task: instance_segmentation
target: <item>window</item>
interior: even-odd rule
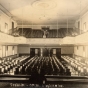
[[[79,47],[77,45],[77,51]]]
[[[1,23],[0,25],[0,32],[1,30]]]
[[[5,23],[5,33],[8,33],[8,25],[9,24]]]
[[[1,30],[1,14],[0,16],[0,32]]]
[[[78,21],[78,29],[80,29],[80,21]]]
[[[6,47],[5,52],[6,50],[6,56],[8,56],[8,46],[4,46]]]
[[[13,56],[14,54],[14,47],[13,45],[12,50]]]
[[[86,32],[86,21],[83,25],[83,31]]]

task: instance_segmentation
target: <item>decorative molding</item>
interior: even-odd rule
[[[12,15],[5,7],[0,4],[0,10],[5,14],[10,17],[12,17]]]
[[[21,27],[26,28],[30,28],[37,29],[41,29],[42,26],[50,26],[50,29],[57,29],[57,25],[18,25],[18,28],[23,28]],[[67,28],[67,25],[68,24],[59,24],[58,26],[58,30],[60,28]],[[73,28],[74,26],[74,24],[70,24],[68,27],[69,28]]]
[[[46,10],[55,8],[57,5],[57,3],[53,0],[36,0],[31,4],[32,6],[33,7],[37,9]]]

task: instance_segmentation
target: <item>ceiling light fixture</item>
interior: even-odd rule
[[[31,4],[34,8],[43,10],[44,9],[48,9],[46,10],[51,9],[52,9],[56,7],[57,5],[55,1],[53,0],[37,0],[35,1]]]
[[[46,15],[44,15],[38,18],[41,20],[51,20],[51,18],[50,18]]]

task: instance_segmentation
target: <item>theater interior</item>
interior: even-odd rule
[[[88,88],[88,0],[0,0],[0,88]]]

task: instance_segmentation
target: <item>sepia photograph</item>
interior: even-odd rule
[[[0,88],[88,88],[88,0],[0,0]]]

